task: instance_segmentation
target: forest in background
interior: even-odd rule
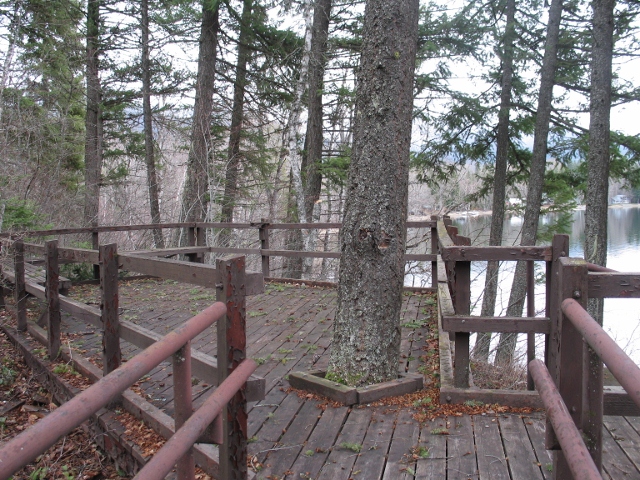
[[[347,171],[351,155],[355,94],[365,2],[324,0],[206,0],[202,1],[16,0],[0,2],[1,65],[0,88],[0,207],[3,231],[34,228],[191,221],[233,221],[312,222],[341,220]],[[556,39],[557,65],[553,72],[542,201],[552,211],[565,211],[583,200],[587,187],[593,22],[592,3],[577,0],[556,2],[502,0],[497,2],[421,2],[412,132],[412,181],[408,212],[417,215],[464,209],[494,209],[510,197],[526,198],[531,187],[533,148],[551,9],[558,4],[561,12]],[[612,107],[637,108],[638,86],[626,65],[637,57],[637,2],[614,2]],[[640,183],[638,136],[612,131],[610,180],[618,192],[633,194]],[[306,234],[291,234],[276,241],[293,249],[337,248],[337,233]],[[244,240],[231,231],[209,232],[210,245],[237,244]],[[132,243],[177,244],[181,238],[158,232],[151,238],[128,238]],[[283,263],[283,276],[300,276],[302,265]]]

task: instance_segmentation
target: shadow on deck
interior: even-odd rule
[[[421,425],[412,418],[413,409],[395,406],[333,407],[311,396],[303,397],[289,390],[287,375],[294,370],[324,369],[327,365],[336,297],[335,289],[268,283],[265,293],[247,298],[247,333],[248,355],[261,363],[255,373],[266,379],[266,395],[263,401],[249,404],[249,451],[256,478],[271,479],[290,478],[353,479],[526,479],[551,478],[551,454],[544,449],[544,418],[542,414],[518,415],[491,412],[481,415],[438,418]],[[140,280],[123,283],[120,290],[121,318],[136,323],[163,335],[215,301],[215,293],[209,290],[168,280]],[[640,479],[640,419],[633,417],[605,417],[603,478]],[[166,361],[138,383],[149,401],[170,415],[174,414],[171,369]],[[93,327],[63,313],[63,329],[69,344],[100,360],[101,334]],[[401,348],[402,367],[409,371],[418,371],[428,336],[427,328],[403,328]],[[425,318],[430,297],[410,292],[404,296],[401,323],[417,325]],[[211,329],[193,340],[193,349],[212,355],[216,354],[215,332]],[[72,289],[70,295],[86,303],[99,303],[97,287],[79,286]],[[201,383],[194,387],[195,407],[212,391],[209,385]],[[123,357],[131,358],[140,350],[123,340]]]

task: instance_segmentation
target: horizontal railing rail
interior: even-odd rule
[[[24,250],[21,240],[13,243],[15,263],[13,271],[0,272],[4,277],[15,284],[16,311],[19,331],[27,331],[26,308],[25,298],[28,294],[47,302],[53,301],[55,306],[46,310],[46,314],[37,322],[40,327],[47,325],[47,343],[53,359],[60,345],[59,312],[63,311],[80,320],[102,329],[104,337],[109,338],[111,332],[117,332],[118,338],[112,338],[104,343],[109,347],[105,353],[105,359],[115,359],[115,365],[119,364],[119,339],[124,340],[142,349],[156,342],[161,336],[154,332],[134,323],[118,318],[108,319],[105,311],[90,305],[84,304],[62,294],[58,295],[54,286],[49,283],[57,278],[58,266],[47,266],[53,259],[69,258],[77,260],[73,253],[79,253],[80,258],[86,258],[88,251],[98,256],[98,252],[81,249],[62,249],[57,246],[57,241],[51,240],[44,246],[24,244]],[[118,255],[115,250],[110,259],[113,271],[117,272],[118,268],[131,268],[140,273],[216,289],[223,283],[223,274],[213,266],[149,257],[129,255]],[[23,275],[15,275],[14,271],[23,271],[25,265],[22,250],[39,255],[45,255],[45,270],[49,271],[46,284],[42,286],[30,281]],[[202,381],[217,386],[218,370],[216,358],[194,351],[193,360],[194,375]],[[246,273],[243,280],[245,295],[255,295],[265,291],[262,273]],[[117,277],[114,273],[111,277],[101,279],[102,306],[109,306],[113,297],[108,292],[118,292]],[[265,379],[252,376],[246,393],[250,401],[262,399],[264,395]],[[113,324],[117,323],[117,328],[103,329],[106,320]],[[117,317],[117,306],[111,306],[111,317]],[[4,290],[0,295],[4,304]],[[51,249],[51,255],[47,255],[47,249]]]
[[[259,222],[238,223],[228,222],[184,222],[149,224],[117,225],[110,225],[86,227],[39,230],[28,230],[16,232],[6,232],[0,233],[0,237],[29,237],[52,236],[91,233],[101,233],[127,231],[161,229],[190,228],[231,229],[258,229],[263,228],[271,230],[320,229],[341,229],[343,224],[338,222],[298,223],[272,223],[267,220]],[[435,220],[428,221],[405,221],[406,228],[429,228],[435,225]]]
[[[43,230],[37,230],[9,233],[0,233],[0,238],[9,243],[14,239],[33,237],[46,237],[79,234],[91,234],[92,238],[93,250],[60,248],[61,260],[65,262],[72,261],[92,263],[97,266],[97,249],[100,243],[100,234],[115,232],[126,232],[159,229],[185,229],[188,247],[181,247],[156,250],[129,251],[124,253],[138,256],[142,255],[160,257],[165,256],[186,255],[191,262],[203,263],[203,254],[207,252],[240,255],[260,255],[263,277],[275,277],[270,273],[272,257],[340,259],[340,252],[316,250],[311,251],[274,249],[270,247],[270,232],[280,230],[340,230],[343,224],[334,222],[314,223],[272,223],[265,219],[259,222],[242,223],[222,222],[191,222],[156,224],[119,225]],[[257,229],[260,248],[206,247],[206,229],[236,230]],[[426,228],[431,230],[431,246],[430,253],[406,253],[405,262],[430,262],[435,267],[437,244],[436,216],[428,221],[406,221],[405,229],[421,229]],[[29,243],[25,250],[29,253],[37,253],[44,247]],[[431,289],[436,287],[435,275],[433,275]],[[93,274],[97,280],[98,274],[96,266]]]
[[[199,439],[208,427],[221,412],[225,406],[242,386],[257,367],[256,362],[250,359],[244,359],[229,376],[203,404],[175,433],[133,479],[140,480],[161,480],[173,469],[175,464],[188,453],[191,448]],[[178,478],[196,478],[189,473],[189,477],[179,467]]]
[[[60,438],[78,426],[101,408],[113,401],[128,388],[167,358],[180,350],[192,339],[226,314],[226,307],[223,303],[217,302],[179,327],[109,374],[68,402],[58,408],[0,448],[0,479],[7,479],[20,468],[33,460],[54,444]],[[190,376],[185,382],[191,384]]]
[[[551,325],[549,297],[551,272],[553,263],[558,257],[568,255],[568,237],[559,235],[554,238],[554,244],[547,246],[494,246],[472,247],[470,238],[458,235],[458,229],[452,225],[450,218],[445,217],[436,225],[438,249],[442,264],[440,275],[448,286],[453,312],[443,311],[439,319],[442,330],[449,332],[450,339],[455,345],[455,364],[453,387],[462,391],[469,388],[471,384],[469,363],[470,355],[469,350],[470,334],[478,332],[527,334],[527,364],[535,358],[535,334],[549,335],[552,329]],[[471,303],[470,289],[471,285],[471,262],[485,262],[489,261],[525,261],[527,266],[526,275],[526,316],[516,317],[485,317],[470,315]],[[545,262],[547,275],[547,301],[545,307],[547,314],[543,317],[536,316],[534,298],[535,282],[534,261]],[[494,393],[496,399],[504,399],[509,397],[508,390]],[[528,371],[527,388],[531,393],[534,389],[533,379]],[[445,399],[453,397],[446,391],[440,395]],[[520,402],[516,392],[511,396],[515,403]],[[444,294],[443,289],[439,288],[439,295]]]
[[[546,417],[550,422],[567,461],[574,478],[582,480],[602,480],[601,475],[588,450],[580,432],[576,426],[545,364],[536,358],[529,363],[529,368],[533,377],[535,384],[545,408]]]
[[[636,364],[576,300],[570,298],[564,300],[561,305],[561,309],[580,334],[602,361],[638,407],[640,407],[640,368]]]

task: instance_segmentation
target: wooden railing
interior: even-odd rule
[[[232,307],[219,302],[192,318],[145,350],[103,377],[96,383],[5,444],[0,450],[0,478],[6,479],[43,453],[60,439],[111,402],[115,401],[127,389],[168,357],[172,357],[175,407],[176,432],[139,473],[136,478],[152,480],[163,479],[177,465],[178,480],[195,480],[195,460],[192,448],[195,442],[217,443],[220,447],[220,467],[218,471],[220,478],[247,478],[246,398],[243,391],[246,381],[258,365],[252,360],[245,358],[244,322],[231,321],[230,337],[239,341],[233,346],[232,356],[237,362],[229,368],[224,380],[198,410],[194,413],[192,403],[191,350],[190,343],[193,338],[217,321],[224,323],[244,308]],[[214,427],[209,439],[201,437],[210,425]],[[231,288],[241,287],[236,277],[231,282]]]
[[[282,230],[324,230],[328,229],[341,230],[342,223],[271,223],[265,218],[259,222],[243,223],[229,223],[213,222],[125,225],[28,231],[12,234],[0,234],[0,238],[29,238],[85,234],[91,234],[92,238],[93,250],[85,250],[85,252],[96,252],[100,243],[100,235],[106,233],[140,231],[156,229],[183,229],[187,231],[187,247],[158,250],[140,250],[130,253],[153,255],[175,255],[182,254],[188,256],[190,261],[202,263],[203,253],[212,252],[218,254],[255,255],[260,257],[261,270],[264,278],[272,278],[271,257],[308,258],[340,258],[340,251],[308,251],[271,249],[271,232]],[[259,248],[242,248],[206,246],[206,230],[231,230],[257,230],[257,238],[255,243],[259,244]],[[435,272],[435,265],[437,249],[435,220],[428,221],[414,221],[406,222],[406,229],[415,229],[430,228],[432,233],[430,253],[410,253],[405,255],[405,260],[431,262]],[[88,254],[85,261],[94,263],[95,258]],[[431,288],[435,288],[437,283],[433,275]],[[70,249],[76,252],[81,249]]]
[[[546,316],[536,318],[533,299],[535,286],[533,262],[537,261],[546,263],[547,280],[553,278],[553,265],[559,258],[568,254],[568,235],[555,235],[552,246],[521,246],[475,247],[470,245],[470,239],[459,235],[457,228],[452,226],[450,219],[445,217],[437,226],[439,247],[438,270],[439,320],[442,331],[448,333],[453,346],[447,345],[447,338],[441,338],[443,354],[454,351],[453,363],[454,367],[451,377],[443,378],[441,392],[442,401],[460,403],[470,399],[481,400],[487,403],[526,404],[531,402],[531,394],[504,390],[470,390],[470,348],[469,344],[470,334],[481,332],[527,334],[527,356],[529,361],[535,358],[535,334],[544,334],[548,337],[551,331],[549,294],[552,289],[551,283],[547,282]],[[472,316],[470,310],[471,261],[527,261],[527,315],[523,317],[490,317]],[[533,385],[528,374],[528,390],[533,391]],[[451,369],[447,364],[444,371]]]
[[[640,298],[640,273],[620,273],[597,266],[591,266],[581,259],[561,258],[558,263],[554,307],[552,314],[552,328],[547,365],[535,360],[536,384],[546,409],[548,419],[546,440],[547,448],[555,450],[553,471],[554,478],[563,479],[599,478],[602,462],[602,426],[603,414],[611,414],[607,405],[603,384],[603,362],[622,386],[620,396],[624,395],[625,401],[640,408],[640,369],[591,316],[586,311],[588,300],[594,298]],[[571,435],[579,440],[570,440]],[[562,402],[557,401],[558,393]],[[569,431],[574,432],[561,437]]]
[[[218,359],[195,351],[190,356],[189,377],[194,376],[211,385],[222,385],[237,357],[239,343],[244,350],[244,296],[264,292],[262,273],[244,273],[244,257],[218,259],[216,266],[127,254],[118,254],[116,245],[101,245],[98,252],[91,250],[58,248],[57,240],[47,241],[44,246],[5,239],[1,242],[3,249],[9,249],[13,260],[14,297],[18,331],[27,331],[47,347],[50,360],[62,355],[65,361],[73,362],[77,370],[97,381],[121,366],[120,339],[125,340],[142,349],[147,348],[162,340],[162,336],[141,326],[120,319],[118,313],[118,268],[127,268],[136,272],[216,289],[217,300],[225,303],[228,313],[217,325]],[[96,372],[94,366],[61,352],[60,321],[62,310],[101,329],[103,337],[103,372]],[[58,292],[59,263],[61,259],[73,262],[90,262],[100,266],[101,309],[80,303]],[[123,406],[132,414],[157,427],[161,435],[168,437],[175,431],[161,419],[162,413],[151,405],[140,405],[144,401],[132,393],[122,396]],[[25,280],[24,270],[25,252],[44,257],[46,281],[44,286]],[[38,325],[27,321],[26,302],[27,293],[47,302],[47,308]],[[253,401],[264,399],[265,379],[251,375],[247,381],[246,400]],[[217,467],[207,450],[196,447],[195,454],[199,463],[217,471]],[[225,447],[220,446],[221,469],[232,456],[221,454]],[[4,305],[4,288],[0,293],[0,303]],[[187,255],[194,252],[182,249]],[[46,331],[41,328],[46,323]]]
[[[496,402],[514,406],[545,406],[547,413],[547,448],[556,451],[553,469],[554,479],[600,478],[602,454],[602,415],[640,415],[640,369],[585,311],[588,298],[640,298],[640,273],[623,273],[568,257],[568,235],[556,235],[551,246],[531,247],[471,247],[467,238],[457,235],[457,229],[446,219],[438,223],[439,255],[437,264],[439,319],[440,324],[441,402],[461,403],[471,399],[491,403]],[[526,317],[482,317],[469,315],[470,261],[511,261],[546,261],[546,280],[545,317],[536,317],[530,301]],[[528,334],[528,371],[537,391],[524,392],[488,390],[469,388],[469,336],[470,332],[504,332]],[[536,333],[545,335],[544,362],[536,358],[532,337]],[[602,361],[623,387],[603,387]],[[528,267],[527,296],[533,298],[533,268]]]

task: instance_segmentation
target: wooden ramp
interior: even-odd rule
[[[287,376],[291,371],[327,367],[336,294],[334,289],[274,284],[268,284],[263,294],[247,298],[248,355],[260,363],[256,374],[266,379],[266,398],[250,405],[249,420],[250,454],[258,479],[437,479],[533,479],[552,478],[551,456],[544,448],[544,419],[542,414],[521,415],[489,413],[482,415],[439,418],[421,425],[412,419],[413,409],[390,406],[332,407],[312,398],[289,391]],[[123,283],[120,290],[121,318],[144,326],[163,335],[216,300],[214,291],[170,281],[143,280]],[[604,431],[604,477],[616,479],[640,479],[640,422],[638,418],[607,417]],[[426,330],[418,327],[431,307],[429,296],[407,293],[403,298],[402,322],[413,328],[403,328],[401,367],[416,372],[420,365],[417,358],[424,353]],[[138,383],[150,401],[171,415],[173,411],[171,366],[165,362]],[[101,336],[96,328],[63,314],[64,342],[82,350],[86,356],[99,359]],[[216,354],[215,333],[212,329],[193,340],[193,349],[212,355]],[[73,287],[71,294],[76,300],[99,305],[96,287]],[[200,382],[193,388],[197,407],[212,390],[209,385]],[[140,350],[123,341],[123,355],[130,358]]]

